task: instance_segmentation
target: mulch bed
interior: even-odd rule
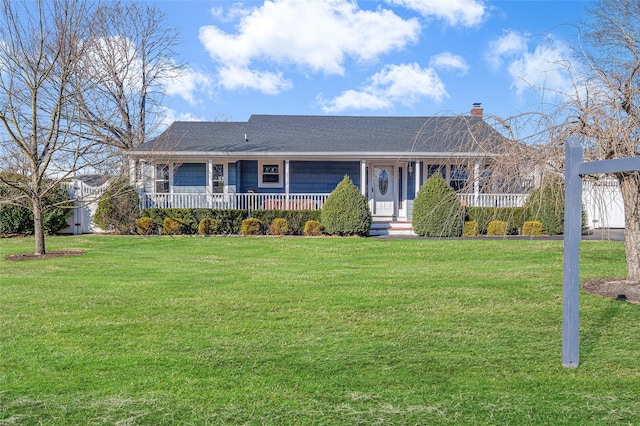
[[[32,260],[41,259],[62,257],[75,256],[80,256],[86,253],[82,250],[60,250],[56,251],[50,251],[43,255],[37,255],[33,253],[20,254],[10,255],[5,256],[6,261],[17,261]]]
[[[630,281],[623,279],[594,279],[586,281],[582,284],[582,288],[585,292],[596,295],[613,299],[630,302],[631,303],[640,304],[640,282],[634,281]]]

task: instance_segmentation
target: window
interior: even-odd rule
[[[224,168],[223,164],[213,164],[212,178],[212,189],[213,193],[224,193]]]
[[[446,178],[445,171],[445,166],[443,165],[428,165],[427,170],[427,174],[426,179],[428,179],[437,173],[440,173],[443,178]]]
[[[461,191],[467,189],[468,174],[469,176],[467,167],[463,166],[452,166],[450,174],[450,186],[456,191]]]
[[[277,163],[273,162],[259,162],[259,187],[276,188],[283,188],[282,175],[282,164]]]
[[[156,164],[155,190],[158,193],[169,193],[169,166],[166,164]]]

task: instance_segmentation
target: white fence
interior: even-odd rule
[[[474,207],[523,207],[529,194],[459,194],[461,201],[465,206]]]
[[[159,193],[141,193],[140,198],[140,209],[151,208],[202,208],[219,209],[268,210],[306,210],[321,209],[330,194],[278,194],[256,193],[218,194]]]

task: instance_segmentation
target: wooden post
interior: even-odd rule
[[[565,185],[565,212],[563,294],[563,322],[562,359],[563,365],[568,368],[576,368],[579,363],[579,248],[581,237],[582,205],[582,178],[578,173],[577,169],[583,158],[583,149],[577,139],[571,138],[566,142]]]

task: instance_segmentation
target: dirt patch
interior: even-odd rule
[[[623,279],[595,279],[586,281],[582,285],[582,289],[588,293],[618,300],[626,301],[631,303],[640,304],[640,282],[634,281],[630,281]]]
[[[85,254],[85,252],[81,250],[59,250],[57,251],[50,251],[43,255],[37,255],[33,253],[10,255],[5,256],[6,261],[18,261],[31,260],[52,258],[74,256],[79,256]]]

